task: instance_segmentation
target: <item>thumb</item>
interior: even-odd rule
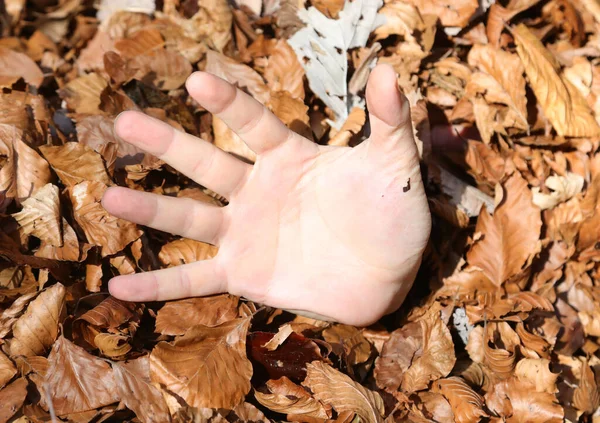
[[[370,75],[367,85],[366,95],[371,131],[370,142],[386,150],[400,149],[409,154],[418,154],[413,134],[409,103],[407,98],[401,93],[397,83],[397,74],[389,64],[377,65]]]

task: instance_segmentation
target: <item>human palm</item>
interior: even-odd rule
[[[370,113],[371,137],[355,148],[320,146],[291,131],[259,103],[221,79],[206,73],[196,73],[188,80],[187,87],[191,95],[204,107],[227,123],[257,154],[255,165],[249,165],[222,151],[211,144],[175,130],[163,123],[136,112],[126,112],[116,120],[116,131],[121,138],[157,156],[194,180],[228,198],[227,207],[219,207],[187,199],[159,196],[121,188],[108,189],[102,203],[111,214],[145,225],[220,246],[217,256],[211,259],[158,271],[118,277],[110,281],[109,290],[116,298],[132,301],[165,300],[227,292],[269,305],[303,314],[355,325],[367,325],[399,307],[413,281],[429,236],[431,221],[421,178],[417,150],[413,136],[408,103],[398,90],[394,71],[389,66],[379,66],[372,72],[367,89],[367,102]]]

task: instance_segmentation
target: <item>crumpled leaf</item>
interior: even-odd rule
[[[102,0],[99,5],[97,17],[101,22],[105,22],[115,13],[119,11],[124,11],[150,14],[155,11],[155,1],[151,0],[123,0],[116,2],[109,0]]]
[[[62,335],[54,344],[48,359],[49,367],[42,381],[37,382],[39,392],[47,392],[52,402],[56,415],[64,415],[92,410],[120,401],[118,390],[112,370],[104,360],[93,356],[80,347],[76,346]],[[41,399],[45,401],[44,394]]]
[[[580,382],[573,394],[573,405],[579,410],[586,414],[591,414],[595,412],[600,405],[600,391],[596,381],[594,371],[585,361],[582,366]]]
[[[348,63],[346,58],[347,50],[351,48],[365,46],[369,33],[381,24],[381,19],[377,19],[377,11],[382,5],[382,0],[358,0],[346,3],[337,20],[329,19],[315,8],[303,9],[298,12],[298,17],[307,25],[295,33],[288,41],[296,53],[299,61],[304,67],[311,90],[335,113],[334,127],[340,128],[347,118],[350,110],[362,104],[357,97],[348,95],[347,78]]]
[[[376,39],[383,39],[391,35],[399,35],[403,36],[407,39],[413,39],[413,34],[416,29],[420,30],[424,29],[424,22],[418,9],[413,5],[408,2],[388,2],[379,10],[379,14],[385,16],[385,23],[376,28],[374,32]]]
[[[362,129],[366,120],[366,115],[364,110],[359,107],[354,107],[351,111],[343,125],[337,133],[328,141],[328,145],[339,146],[348,146],[349,142],[353,136],[359,133]]]
[[[118,359],[124,356],[133,349],[129,341],[129,337],[121,335],[108,333],[99,333],[94,338],[94,344],[100,351],[102,355],[114,359]]]
[[[310,395],[305,389],[295,384],[285,376],[279,379],[267,381],[266,385],[271,393],[264,393],[257,391],[254,392],[256,400],[262,405],[273,411],[285,414],[292,415],[297,419],[299,417],[309,417],[321,419],[328,419],[329,415],[321,403]]]
[[[33,86],[38,87],[42,84],[44,77],[43,73],[34,61],[26,55],[1,46],[0,47],[0,87],[9,87],[21,78],[22,78],[29,84]]]
[[[328,365],[320,361],[315,361],[307,364],[307,376],[302,385],[307,387],[312,391],[315,398],[321,402],[332,406],[338,413],[349,412],[354,412],[363,422],[383,422],[384,404],[380,395],[376,392],[370,390],[352,380],[351,378]]]
[[[81,315],[78,320],[82,320],[99,328],[111,329],[116,328],[133,319],[135,315],[134,311],[136,307],[134,303],[128,303],[109,296],[94,308]]]
[[[150,370],[148,356],[144,356],[135,360],[124,362],[113,362],[112,366],[118,394],[125,406],[136,413],[136,416],[144,423],[154,423],[171,422],[171,417],[168,407],[160,390],[151,383],[150,376]]]
[[[41,292],[38,297],[29,304],[25,313],[17,320],[12,329],[13,337],[10,342],[9,350],[12,357],[21,356],[27,357],[41,355],[47,352],[48,348],[52,346],[58,334],[59,327],[66,314],[65,303],[66,290],[62,284],[58,283]]]
[[[461,0],[457,1],[445,0],[410,0],[409,2],[418,8],[419,12],[423,15],[429,14],[438,16],[443,26],[452,27],[465,27],[479,6],[479,3],[475,0]]]
[[[135,224],[112,216],[104,209],[100,203],[103,194],[107,187],[103,182],[90,181],[86,181],[69,187],[69,192],[74,212],[75,219],[84,231],[89,243],[101,247],[101,253],[103,257],[117,253],[142,235],[142,231],[138,229]]]
[[[556,382],[559,374],[552,373],[550,369],[550,360],[546,359],[536,359],[526,358],[518,361],[515,371],[517,378],[523,381],[527,381],[534,385],[536,392],[546,392],[552,394],[557,392]]]
[[[476,241],[467,255],[467,260],[470,265],[480,268],[487,277],[497,286],[501,286],[506,280],[520,272],[522,267],[532,254],[537,253],[541,224],[540,210],[532,204],[532,196],[524,179],[516,173],[504,185],[506,192],[503,203],[496,209],[493,218],[484,209],[480,215],[477,223],[476,232],[483,234],[483,239]]]
[[[264,76],[268,86],[272,92],[282,91],[286,91],[291,94],[292,98],[303,99],[305,95],[304,88],[304,71],[294,51],[287,41],[281,39],[276,42],[268,59],[268,63],[265,69]]]
[[[19,224],[22,231],[26,234],[33,235],[52,246],[59,247],[63,246],[63,238],[61,228],[60,208],[59,199],[59,191],[58,187],[52,184],[47,184],[22,203],[23,208],[20,212],[12,215]]]
[[[3,404],[0,408],[0,423],[7,423],[13,415],[20,409],[27,395],[27,387],[28,383],[26,378],[19,378],[0,391],[0,404]]]
[[[586,101],[576,88],[565,78],[561,78],[558,72],[559,68],[558,62],[533,33],[523,24],[519,24],[513,31],[518,53],[524,65],[531,86],[546,116],[559,136],[586,137],[596,136],[600,134],[600,129]]]
[[[148,82],[151,80],[157,87],[163,90],[172,90],[180,88],[185,82],[192,72],[192,66],[187,58],[178,53],[168,50],[161,49],[150,53],[136,57],[135,64],[140,68],[135,76]]]
[[[566,201],[578,194],[582,191],[585,181],[583,177],[577,174],[571,172],[567,172],[566,176],[554,175],[548,177],[545,182],[545,186],[553,191],[549,194],[541,193],[540,188],[536,187],[532,188],[533,198],[533,203],[535,204],[543,210],[550,209],[561,203]]]
[[[226,408],[230,409],[243,402],[251,387],[252,365],[246,357],[246,336],[250,321],[249,317],[229,321],[213,328],[199,325],[192,328],[183,336],[176,339],[173,343],[161,342],[154,348],[150,357],[150,370],[152,380],[163,385],[168,389],[182,398],[190,405],[196,407]]]
[[[166,303],[157,313],[156,320],[155,331],[163,335],[183,335],[192,327],[198,325],[202,325],[210,327],[218,326],[236,318],[238,314],[237,309],[239,298],[234,296],[225,294],[215,296],[185,299]]]
[[[537,4],[541,0],[510,0],[505,8],[498,2],[491,4],[488,14],[486,29],[487,38],[492,46],[499,47],[500,36],[506,25],[512,18],[529,8]]]
[[[372,349],[371,344],[363,335],[362,331],[352,326],[340,324],[336,324],[325,329],[322,333],[323,338],[328,342],[340,344],[343,348],[343,350],[347,357],[350,365],[354,365],[366,362],[370,358]]]
[[[17,370],[12,361],[0,350],[0,390],[5,387],[6,384],[17,374]]]
[[[183,264],[187,264],[202,260],[205,260],[213,257],[217,254],[218,248],[209,244],[185,238],[182,238],[166,244],[162,247],[158,255],[159,260],[166,266],[177,266]]]
[[[99,114],[103,114],[99,108],[101,101],[101,95],[108,84],[106,80],[97,73],[89,73],[72,80],[58,91],[61,97],[66,101],[69,108],[74,110],[78,113]]]
[[[459,377],[451,377],[439,380],[434,383],[432,387],[433,392],[442,394],[446,398],[450,404],[454,415],[455,423],[472,423],[479,422],[482,417],[486,417],[487,415],[483,408],[483,398],[474,391]]]
[[[70,142],[60,146],[41,146],[40,150],[64,184],[70,186],[86,181],[95,181],[107,185],[113,184],[107,173],[101,156],[89,147],[83,144],[74,142]]]

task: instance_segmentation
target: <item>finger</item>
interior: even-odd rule
[[[159,230],[208,243],[218,246],[218,241],[223,219],[223,208],[186,198],[177,198],[142,192],[121,187],[114,187],[106,190],[102,200],[103,207],[112,215],[138,224],[148,226]]]
[[[418,154],[413,135],[409,103],[407,98],[401,93],[397,83],[397,74],[390,65],[378,65],[371,73],[368,81],[366,95],[371,130],[370,143],[389,150],[401,148],[406,154]]]
[[[119,299],[126,301],[164,301],[189,297],[211,295],[226,292],[226,285],[225,280],[220,273],[215,259],[208,259],[189,264],[156,271],[116,277],[109,281],[109,293]]]
[[[210,112],[222,120],[257,154],[262,154],[280,145],[290,138],[295,136],[293,131],[289,129],[272,113],[258,101],[226,81],[214,75],[204,72],[196,72],[187,79],[186,86],[191,96]]]
[[[120,114],[115,121],[115,131],[120,138],[156,156],[195,181],[226,197],[230,197],[241,185],[251,170],[251,166],[239,160],[209,143],[198,138],[180,131],[161,121],[135,111],[128,111]]]

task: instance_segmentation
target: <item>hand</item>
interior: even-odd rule
[[[229,204],[223,208],[186,199],[155,195],[118,187],[107,189],[102,204],[113,215],[147,226],[219,246],[219,253],[212,259],[152,272],[116,277],[109,282],[110,293],[119,299],[131,301],[167,300],[227,292],[261,303],[310,316],[359,326],[371,324],[400,306],[413,282],[430,233],[431,219],[421,178],[418,154],[413,135],[408,101],[397,88],[396,75],[391,66],[379,65],[371,74],[367,88],[367,103],[370,114],[371,136],[355,148],[320,146],[294,133],[258,102],[222,79],[208,73],[196,72],[187,80],[187,87],[192,97],[236,132],[257,155],[256,163],[252,166],[204,141],[175,130],[171,126],[137,112],[123,112],[115,123],[116,132],[124,140],[158,157],[200,184],[228,198]]]

